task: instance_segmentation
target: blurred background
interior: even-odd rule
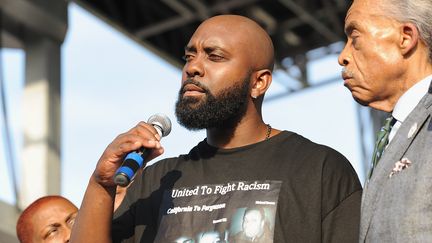
[[[15,224],[20,211],[37,198],[50,194],[61,194],[79,206],[90,176],[99,157],[105,148],[114,138],[155,113],[166,113],[173,123],[172,133],[162,141],[166,152],[161,158],[169,157],[188,152],[191,147],[205,138],[205,131],[191,132],[178,125],[174,113],[174,106],[180,84],[183,49],[198,24],[208,17],[220,14],[238,14],[250,17],[263,26],[272,37],[276,51],[276,68],[272,85],[266,96],[263,109],[265,122],[278,129],[294,131],[318,143],[333,147],[349,159],[363,183],[373,149],[374,134],[384,115],[360,106],[354,102],[349,91],[343,87],[337,57],[344,45],[343,23],[348,4],[345,0],[169,0],[154,1],[134,0],[78,0],[74,1],[54,0],[1,0],[0,5],[1,50],[0,63],[0,135],[0,219],[0,242],[17,242],[15,235]]]

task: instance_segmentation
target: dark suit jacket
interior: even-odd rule
[[[369,182],[366,183],[363,193],[361,212],[360,242],[432,242],[432,124],[431,120],[432,112],[432,82],[429,91],[405,120],[384,152]],[[402,160],[412,162],[409,166],[395,173],[390,177],[391,173],[397,162]]]

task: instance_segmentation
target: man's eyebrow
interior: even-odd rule
[[[216,51],[224,51],[223,48],[216,46],[208,46],[210,47],[205,47],[204,50],[206,53],[210,53]]]
[[[73,212],[69,214],[66,219],[66,222],[68,222],[73,218],[75,218],[78,212]]]
[[[357,26],[357,22],[353,21],[354,22],[350,22],[345,28],[345,33],[346,35],[350,35]]]
[[[218,46],[207,46],[209,47],[204,47],[204,51],[207,53],[210,53],[214,51],[221,50],[219,51],[224,51],[224,49]],[[197,50],[195,46],[185,46],[184,48],[185,52],[197,52]]]
[[[185,46],[184,48],[185,52],[196,52],[196,47],[192,46]]]
[[[52,228],[56,228],[60,226],[60,224],[56,222],[57,223],[52,223],[48,225],[47,225],[41,229],[42,234],[45,235],[47,230],[51,229]]]

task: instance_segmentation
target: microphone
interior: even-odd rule
[[[114,179],[114,184],[124,187],[128,186],[129,184],[135,176],[137,171],[143,166],[143,162],[150,152],[152,150],[142,147],[139,150],[129,153],[125,158],[121,167],[116,171]],[[171,131],[171,121],[166,115],[158,113],[153,115],[148,119],[147,123],[151,124],[156,130],[161,138],[167,136]]]

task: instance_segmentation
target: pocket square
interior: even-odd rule
[[[408,158],[404,158],[395,163],[394,167],[389,175],[389,179],[390,178],[395,174],[400,172],[405,169],[409,167],[412,163]]]

